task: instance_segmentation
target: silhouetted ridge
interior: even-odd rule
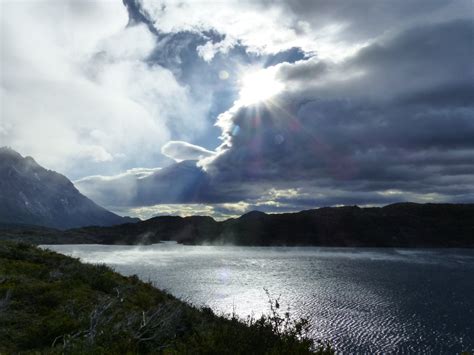
[[[248,219],[246,220],[252,219],[256,219],[263,218],[268,215],[267,214],[263,212],[255,210],[253,211],[251,211],[245,214],[238,218],[241,219]]]
[[[23,157],[11,148],[3,147],[0,151],[0,223],[8,223],[37,225],[58,228],[69,228],[90,225],[99,225],[104,226],[122,223],[133,220],[128,218],[123,218],[99,206],[81,194],[69,179],[59,173],[43,168],[31,157]]]
[[[163,241],[174,241],[187,244],[225,244],[267,246],[302,246],[306,245],[323,246],[378,247],[474,247],[474,204],[426,204],[404,203],[391,205],[380,208],[362,208],[355,206],[324,208],[302,211],[297,213],[269,214],[253,211],[238,218],[219,222],[210,217],[198,216],[187,217],[161,216],[137,223],[131,223],[107,227],[87,227],[60,232],[53,230],[46,231],[25,230],[0,226],[0,239],[19,239],[39,243],[91,243],[114,244],[148,244]]]

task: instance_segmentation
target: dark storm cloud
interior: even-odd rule
[[[266,58],[266,67],[276,66],[276,80],[284,83],[284,90],[266,102],[247,106],[235,106],[220,116],[218,124],[222,131],[223,142],[215,157],[211,155],[198,163],[186,161],[143,176],[133,174],[112,178],[92,177],[76,182],[81,190],[106,206],[150,206],[167,203],[189,203],[214,204],[214,211],[223,215],[234,209],[240,213],[253,209],[271,212],[293,211],[321,206],[344,204],[373,205],[404,201],[437,202],[474,202],[474,68],[472,64],[474,27],[473,20],[457,20],[462,3],[448,5],[444,2],[422,1],[415,4],[380,2],[373,6],[362,1],[360,8],[346,2],[319,2],[287,1],[285,6],[309,22],[316,8],[322,20],[331,16],[345,24],[344,39],[367,36],[371,32],[394,26],[398,17],[409,15],[398,31],[389,31],[351,56],[337,63],[317,56],[308,59],[302,51],[296,48]],[[196,54],[196,47],[210,41],[220,42],[225,37],[211,31],[203,34],[181,32],[162,36],[164,53],[158,48],[149,59],[179,71],[178,77],[188,82],[206,81],[224,92],[230,83],[218,80],[217,72],[223,68],[233,75],[232,66],[238,62],[251,63],[256,57],[237,44],[230,51],[230,57],[217,52],[211,66]],[[234,90],[226,95],[216,96],[215,114],[229,107],[238,93]],[[443,8],[451,21],[440,22],[435,15],[428,21],[415,21],[416,16],[437,11]],[[119,200],[108,189],[112,186],[129,191],[126,198]],[[363,8],[372,8],[369,18]],[[395,12],[389,14],[387,6]]]
[[[355,1],[333,0],[289,0],[277,1],[261,0],[265,5],[276,4],[284,7],[288,13],[292,14],[300,21],[307,21],[313,26],[322,27],[339,24],[343,27],[340,38],[349,42],[363,38],[371,38],[374,34],[378,35],[393,28],[397,30],[412,25],[417,22],[424,22],[450,20],[454,18],[463,17],[472,10],[472,2],[463,0],[454,1],[438,0],[396,1],[381,1],[363,0]]]
[[[473,22],[468,20],[412,28],[396,36],[388,37],[361,50],[353,57],[339,64],[322,62],[315,59],[279,66],[278,77],[287,84],[287,89],[267,105],[241,107],[222,118],[225,140],[218,157],[206,165],[206,169],[214,174],[224,174],[228,180],[255,181],[299,181],[302,186],[323,186],[319,179],[325,178],[332,188],[367,192],[390,189],[415,192],[455,194],[472,193],[474,177],[474,117],[472,52],[474,27]],[[456,191],[448,187],[453,184],[459,185],[458,175],[467,177],[466,183]]]

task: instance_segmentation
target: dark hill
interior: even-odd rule
[[[63,229],[91,225],[107,226],[131,221],[131,219],[121,217],[99,206],[79,192],[69,179],[59,173],[43,168],[31,157],[23,157],[14,150],[5,147],[0,149],[0,223],[11,223],[43,226]]]
[[[295,213],[260,215],[259,218],[247,219],[242,218],[224,222],[222,235],[238,244],[249,245],[308,245],[341,246],[402,247],[474,247],[474,205],[427,204],[404,203],[391,205],[380,208],[360,208],[356,206],[352,206],[333,208],[323,208]]]
[[[12,230],[7,227],[0,229],[0,239],[17,239],[47,243],[90,243],[117,244],[148,244],[163,241],[175,241],[186,244],[226,244],[262,246],[271,245],[302,246],[306,245],[321,246],[382,247],[474,247],[474,204],[427,204],[401,203],[378,208],[360,208],[356,206],[338,207],[329,207],[292,213],[278,214],[270,214],[254,211],[235,219],[218,222],[210,217],[197,216],[189,217],[163,216],[136,223],[123,224],[110,227],[87,227],[60,232],[52,230],[39,232]]]
[[[208,243],[247,245],[289,245],[355,246],[394,247],[474,247],[474,205],[434,204],[422,204],[406,203],[390,205],[380,208],[361,208],[354,206],[309,210],[296,213],[270,214],[254,211],[235,219],[218,222],[209,217],[157,217],[143,222],[105,228],[85,228],[74,231],[99,236],[106,243],[153,243],[164,240],[173,240],[183,243],[195,244]]]

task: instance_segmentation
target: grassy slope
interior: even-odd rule
[[[21,243],[0,242],[0,354],[9,354],[18,352],[110,354],[121,353],[157,353],[174,354],[178,353],[235,354],[277,354],[281,353],[302,354],[314,353],[331,354],[330,350],[314,349],[313,343],[305,337],[305,322],[289,322],[275,312],[270,316],[255,320],[240,321],[234,318],[230,319],[214,315],[211,310],[194,308],[134,277],[124,277],[103,266],[83,264],[76,259]]]

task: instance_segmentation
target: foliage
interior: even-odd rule
[[[199,309],[186,304],[140,280],[135,276],[127,277],[119,275],[106,266],[83,264],[78,260],[22,243],[0,242],[0,355],[20,352],[109,354],[122,353],[151,353],[174,354],[188,353],[215,354],[311,354],[332,354],[328,346],[316,346],[307,335],[308,325],[306,320],[292,321],[288,313],[280,316],[278,300],[269,299],[270,314],[257,319],[250,318],[243,320],[235,316],[227,317],[215,315],[209,308]]]

